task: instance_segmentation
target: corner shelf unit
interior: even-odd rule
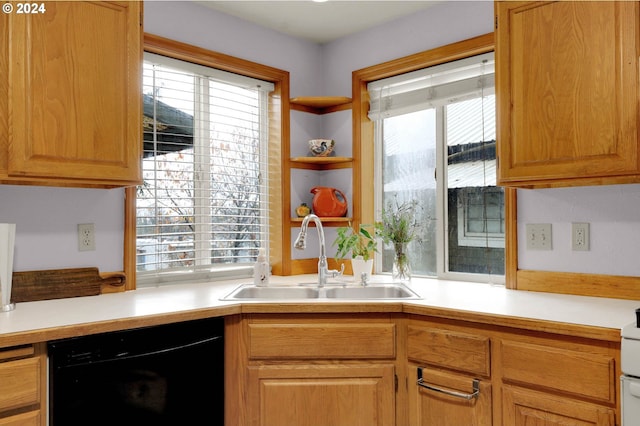
[[[304,152],[298,144],[297,149],[293,150],[289,147],[284,166],[286,170],[285,175],[288,181],[284,184],[288,193],[286,197],[288,212],[284,219],[285,229],[295,233],[294,229],[300,227],[303,219],[296,216],[293,207],[298,201],[292,198],[295,183],[302,172],[297,172],[292,176],[292,170],[306,170],[312,173],[319,172],[321,177],[326,172],[331,173],[327,176],[341,176],[346,173],[350,174],[350,178],[353,183],[353,169],[357,163],[354,156],[335,156],[322,157],[304,156]],[[352,99],[348,97],[323,97],[294,97],[289,100],[289,110],[316,115],[330,114],[340,112],[340,115],[331,115],[328,121],[337,120],[343,128],[351,121],[351,117],[348,118],[349,122],[340,121],[345,119],[342,111],[352,111]],[[348,217],[321,217],[322,223],[329,228],[345,226],[357,221],[357,216],[353,211],[359,212],[359,201],[355,193],[351,198],[351,204]],[[292,274],[317,273],[317,258],[296,259],[290,258],[288,272]],[[342,146],[353,147],[353,134],[350,129],[348,134],[334,134],[326,137],[338,140]],[[345,149],[344,152],[348,155],[353,149]],[[303,143],[296,137],[296,144]],[[336,171],[337,175],[331,175],[332,171]],[[311,222],[309,226],[316,226]]]

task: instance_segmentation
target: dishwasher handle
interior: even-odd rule
[[[459,398],[467,400],[478,398],[480,390],[479,385],[479,379],[473,379],[472,386],[473,393],[460,392],[448,389],[443,388],[429,384],[425,382],[422,376],[422,368],[418,366],[417,371],[417,385],[431,391],[439,392],[450,396]]]

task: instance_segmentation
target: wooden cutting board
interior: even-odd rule
[[[92,267],[88,268],[82,268],[47,270],[18,272],[13,273],[11,302],[23,302],[95,295],[108,292],[123,291],[126,278],[125,274],[119,272],[100,274],[98,268]]]

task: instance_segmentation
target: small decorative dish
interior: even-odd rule
[[[309,145],[309,149],[313,157],[324,157],[328,156],[332,153],[335,146],[335,141],[330,139],[312,139],[308,141]]]

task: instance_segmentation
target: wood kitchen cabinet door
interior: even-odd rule
[[[640,157],[638,135],[638,105],[639,3],[634,1],[557,2],[500,1],[496,5],[496,89],[498,122],[497,137],[499,162],[498,179],[500,185],[527,187],[565,186],[635,182],[640,178]]]
[[[8,50],[6,63],[0,65],[8,70],[8,83],[3,83],[0,88],[8,92],[7,103],[0,104],[0,111],[8,108],[8,135],[0,147],[7,150],[8,155],[0,155],[0,177],[4,181],[31,181],[55,184],[56,180],[65,181],[65,185],[123,186],[140,182],[141,142],[141,71],[142,53],[141,2],[43,2],[46,9],[36,14],[12,14],[4,17],[7,24],[0,49]]]
[[[27,345],[0,349],[0,426],[38,426],[46,424],[46,415],[41,414],[46,412],[46,380],[47,382],[45,343],[34,345]]]
[[[249,402],[250,424],[264,426],[387,426],[395,424],[395,372],[393,364],[371,364],[335,365],[320,364],[316,365],[269,365],[250,367],[248,384],[252,392]]]
[[[514,426],[536,425],[555,426],[573,425],[578,426],[615,426],[615,413],[613,409],[556,395],[551,395],[511,386],[504,386],[502,390],[503,400],[503,424]]]
[[[457,373],[429,368],[422,368],[422,377],[423,383],[432,389],[418,385],[418,365],[410,365],[409,396],[409,425],[414,426],[436,426],[445,425],[484,426],[492,424],[492,400],[491,383],[487,380],[478,379],[478,392],[476,396],[466,399],[474,392],[473,385],[473,378]]]
[[[41,416],[39,411],[33,411],[15,415],[10,417],[0,418],[0,426],[40,426],[42,423]]]

